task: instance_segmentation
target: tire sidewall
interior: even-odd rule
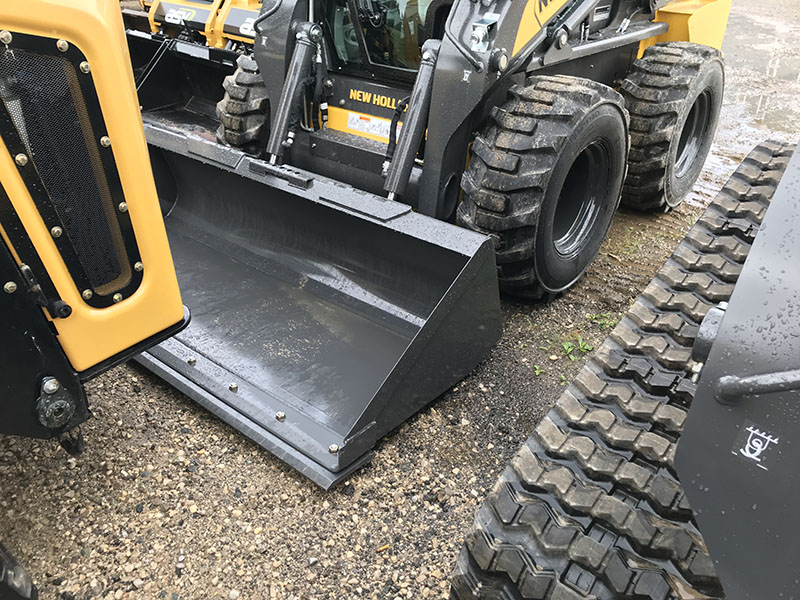
[[[722,104],[724,85],[724,70],[721,60],[717,59],[703,63],[697,77],[693,80],[686,98],[681,107],[670,144],[668,164],[665,180],[665,191],[666,211],[675,208],[692,189],[702,170],[711,147]],[[682,177],[676,176],[676,164],[678,156],[679,142],[691,110],[699,96],[707,89],[711,94],[711,107],[703,135],[703,139],[694,162]]]
[[[535,239],[534,263],[539,284],[549,292],[554,293],[566,290],[580,278],[595,258],[605,238],[620,200],[622,188],[626,173],[629,144],[627,120],[620,108],[610,103],[603,103],[592,108],[574,128],[575,133],[568,137],[551,172],[541,209]],[[580,154],[595,141],[600,141],[608,151],[608,163],[609,178],[600,202],[594,223],[587,235],[579,253],[567,260],[556,251],[553,232],[555,215],[560,194],[570,170]]]

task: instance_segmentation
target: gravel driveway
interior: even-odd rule
[[[587,357],[652,276],[738,162],[759,141],[770,136],[793,142],[800,136],[800,51],[794,41],[800,35],[800,6],[792,0],[735,0],[725,47],[728,79],[722,120],[706,171],[690,199],[674,212],[654,217],[621,211],[596,263],[573,292],[545,307],[503,301],[504,336],[488,358],[469,377],[382,442],[371,464],[327,494],[141,369],[131,365],[118,368],[87,386],[95,417],[83,427],[88,450],[72,460],[52,442],[0,438],[0,510],[4,520],[0,537],[34,576],[45,599],[132,598],[198,599],[447,598],[449,573],[462,538],[481,499],[506,462]],[[576,345],[571,359],[564,350],[564,341]]]

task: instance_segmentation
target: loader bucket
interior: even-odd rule
[[[499,338],[501,323],[493,250],[490,239],[416,213],[406,206],[291,167],[274,166],[184,130],[145,120],[145,128],[183,298],[194,318],[186,330],[136,359],[185,394],[326,489],[340,481],[369,459],[377,441],[470,372]]]

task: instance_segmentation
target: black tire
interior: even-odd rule
[[[606,234],[618,204],[624,178],[629,144],[627,113],[621,96],[609,87],[589,80],[563,76],[532,76],[521,86],[512,87],[506,104],[492,109],[490,121],[472,144],[470,163],[462,179],[463,199],[457,210],[457,222],[464,227],[492,235],[495,245],[500,290],[516,296],[537,299],[566,290],[578,280],[595,257]]]
[[[526,599],[551,600],[625,599],[680,600],[722,597],[722,589],[674,469],[673,456],[696,387],[691,378],[691,347],[700,322],[710,308],[730,297],[763,215],[792,152],[792,148],[766,142],[751,153],[594,356],[590,359],[506,468],[480,510],[460,552],[452,578],[452,600]]]
[[[623,191],[622,203],[625,207],[650,211],[667,211],[677,206],[694,186],[710,150],[719,118],[724,87],[724,68],[721,52],[710,47],[684,42],[670,42],[649,47],[641,59],[635,61],[631,72],[621,85],[621,91],[631,118],[631,147],[628,174]]]
[[[219,142],[231,146],[240,148],[248,153],[260,155],[266,145],[269,129],[269,101],[266,88],[254,57],[247,55],[240,55],[237,60],[237,68],[233,74],[225,77],[223,84],[225,91],[223,99],[216,104],[216,115],[220,122],[216,135]]]

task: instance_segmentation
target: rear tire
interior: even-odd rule
[[[620,95],[607,86],[588,80],[564,76],[533,76],[522,86],[511,87],[509,100],[502,106],[493,108],[490,122],[473,143],[470,163],[462,179],[463,199],[457,210],[457,222],[462,226],[491,235],[494,239],[500,288],[506,293],[526,298],[539,299],[566,290],[578,280],[595,257],[606,234],[619,201],[629,145],[627,126],[628,118]]]
[[[724,597],[722,588],[682,487],[675,474],[673,456],[694,396],[691,351],[698,327],[708,310],[730,297],[769,202],[792,153],[792,147],[767,142],[753,150],[604,343],[590,359],[503,472],[480,509],[458,557],[452,578],[451,600],[689,600]]]
[[[266,88],[255,60],[252,56],[240,55],[237,60],[237,69],[232,75],[225,77],[223,84],[225,91],[223,99],[217,103],[216,114],[220,124],[216,134],[219,142],[231,146],[240,148],[246,152],[260,156],[266,145],[269,128],[269,101]]]
[[[712,144],[720,112],[724,87],[724,72],[722,56],[718,50],[706,46],[683,42],[670,42],[649,47],[641,59],[635,61],[631,72],[621,85],[621,91],[631,118],[631,148],[628,173],[623,192],[622,202],[625,207],[641,210],[665,212],[679,205],[694,185],[701,172]]]

